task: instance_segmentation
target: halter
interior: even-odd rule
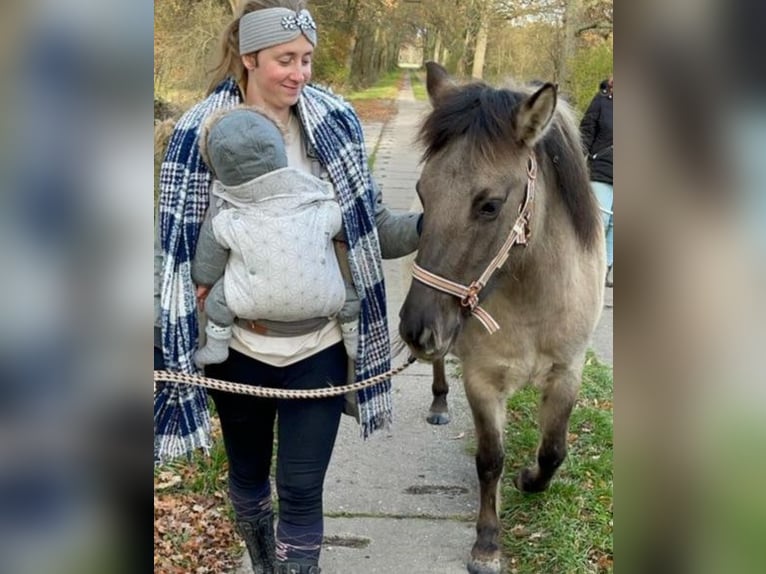
[[[530,234],[530,220],[535,192],[535,184],[537,173],[537,165],[534,153],[530,153],[527,169],[528,180],[525,189],[525,199],[519,207],[519,215],[515,221],[505,242],[497,254],[488,265],[478,279],[466,286],[437,275],[426,270],[415,263],[412,272],[414,278],[424,284],[437,290],[460,298],[460,304],[471,312],[482,324],[490,335],[501,328],[491,315],[479,306],[479,293],[484,288],[494,272],[504,264],[508,257],[511,249],[515,245],[527,245]]]

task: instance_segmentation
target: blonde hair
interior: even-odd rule
[[[211,79],[206,94],[211,94],[214,90],[226,77],[230,76],[235,79],[243,91],[247,83],[247,72],[242,62],[239,52],[239,26],[240,18],[245,14],[258,10],[277,7],[286,8],[297,11],[307,8],[307,0],[244,0],[240,4],[234,17],[224,30],[221,39],[221,55],[218,65],[211,72]]]

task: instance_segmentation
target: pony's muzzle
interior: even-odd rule
[[[399,332],[402,339],[408,346],[415,357],[428,361],[433,361],[442,357],[449,351],[459,332],[461,324],[461,316],[458,299],[452,296],[440,293],[422,285],[412,284],[399,314],[400,319]]]

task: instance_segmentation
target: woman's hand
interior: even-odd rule
[[[210,286],[199,285],[196,289],[196,297],[198,305],[199,310],[203,310],[205,301],[208,295],[211,288]]]

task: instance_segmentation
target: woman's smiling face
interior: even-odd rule
[[[296,104],[303,88],[311,79],[313,46],[302,34],[292,41],[260,50],[257,54],[250,54],[243,56],[243,62],[248,71],[248,76],[246,100],[248,104],[259,105],[273,112],[280,118],[286,121],[290,107]]]

